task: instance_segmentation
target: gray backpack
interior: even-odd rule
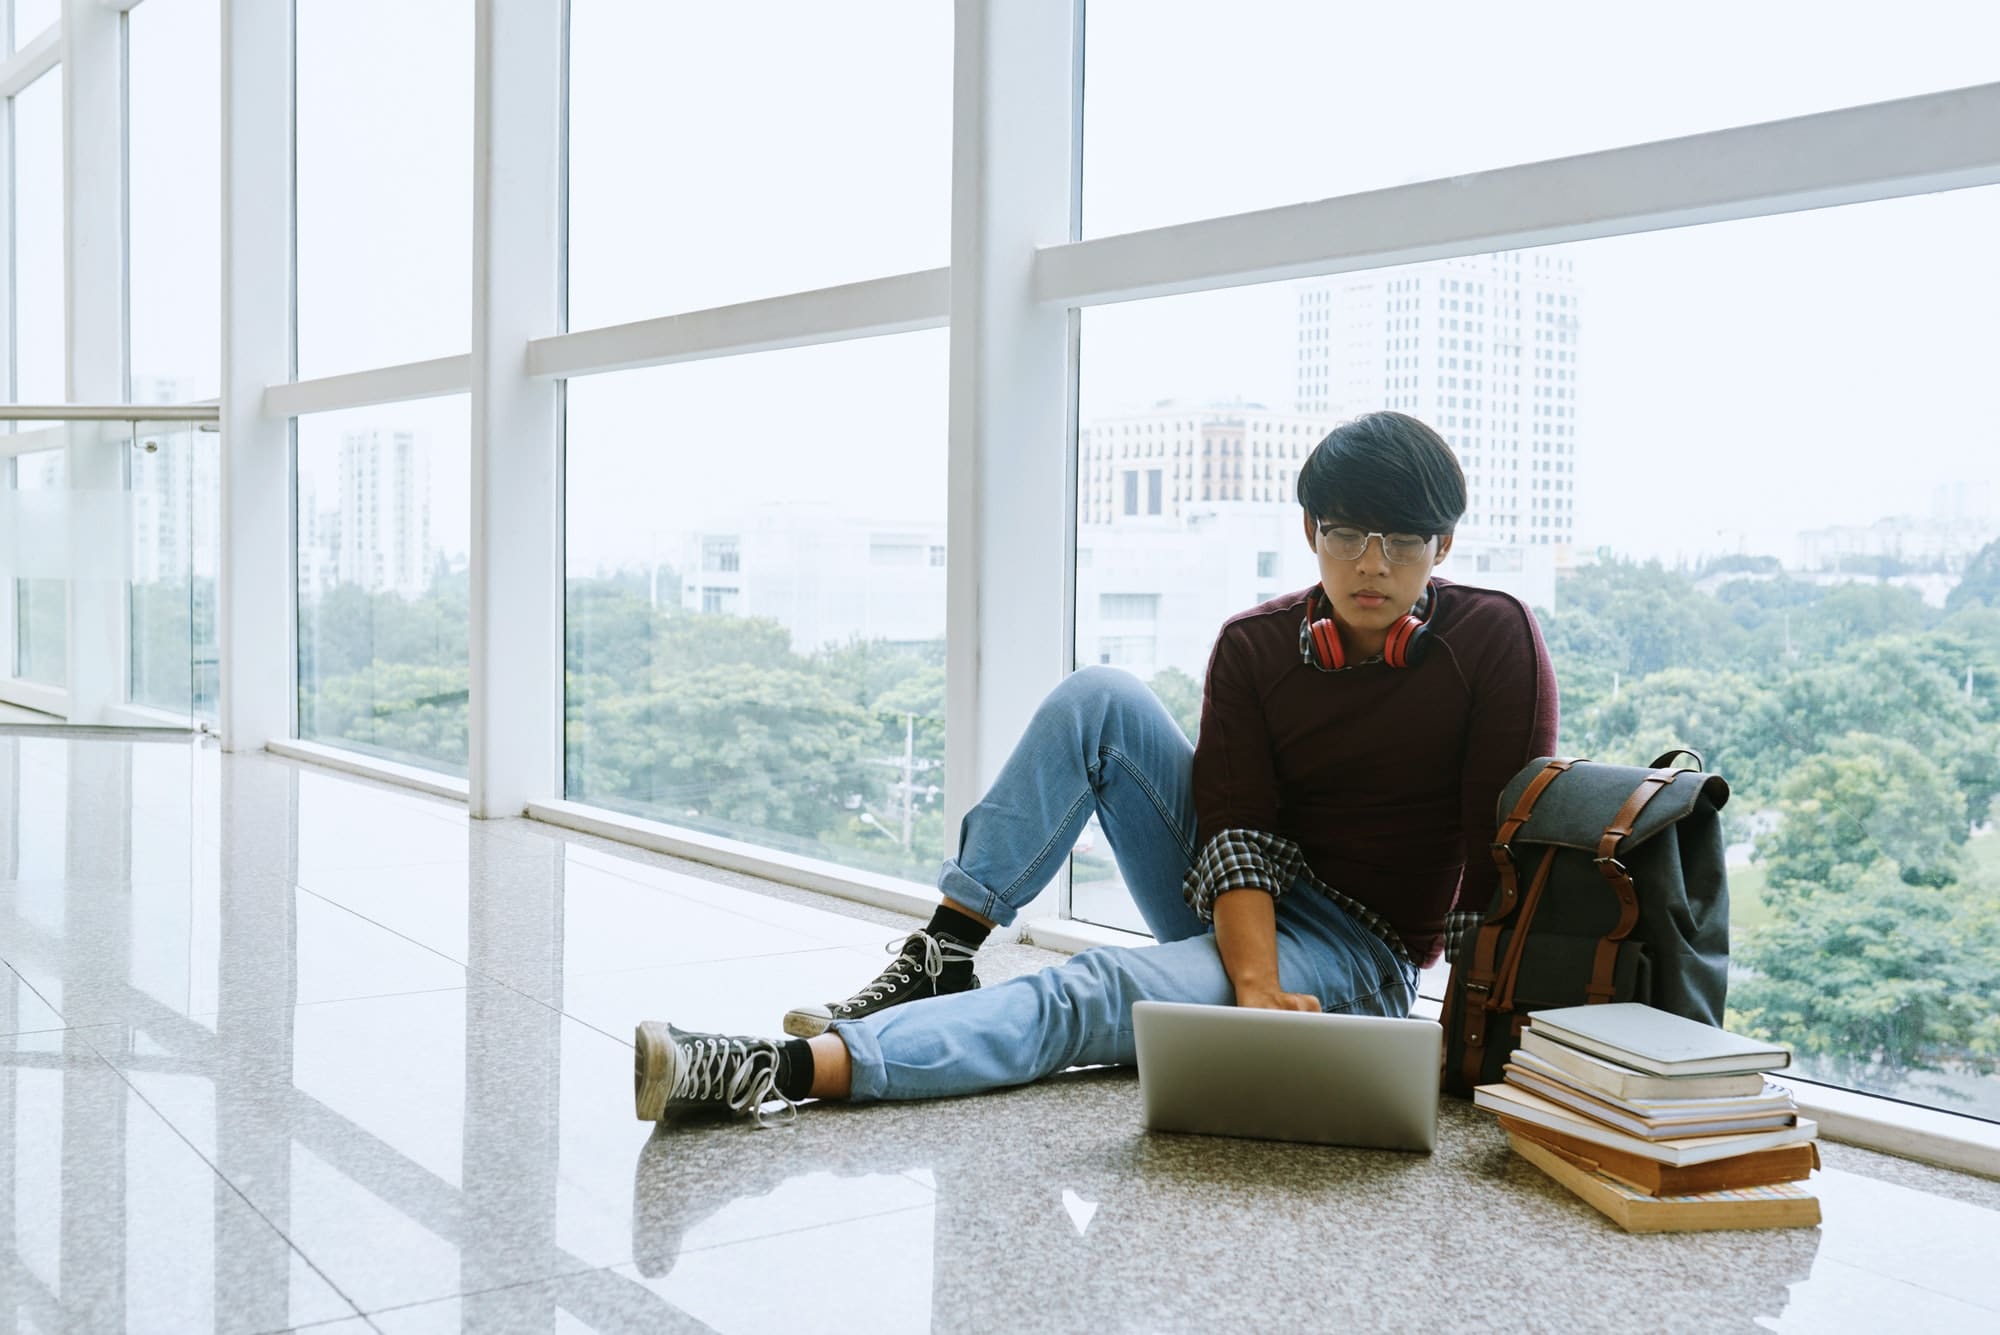
[[[1728,959],[1728,900],[1720,810],[1729,797],[1728,785],[1693,752],[1676,749],[1643,768],[1557,758],[1536,759],[1512,779],[1497,800],[1498,828],[1492,850],[1500,881],[1480,924],[1454,961],[1443,1014],[1447,1053],[1443,1087],[1466,1097],[1475,1085],[1498,1081],[1531,1011],[1620,1000],[1646,1003],[1712,1026],[1723,1021]],[[1669,760],[1692,755],[1696,769],[1667,768]]]

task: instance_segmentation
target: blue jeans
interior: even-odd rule
[[[1141,948],[1092,948],[1059,965],[978,990],[906,1003],[865,1019],[835,1024],[853,1059],[851,1098],[858,1102],[957,1095],[1026,1083],[1078,1064],[1131,1064],[1135,1059],[1130,1007],[1139,999],[1229,1005],[1235,996],[1210,928],[1184,903],[1180,886],[1196,852],[1191,745],[1157,698],[1136,677],[1115,669],[1088,666],[1069,677],[1042,702],[994,785],[963,821],[958,858],[945,861],[938,885],[945,896],[1005,925],[1050,882],[1092,812],[1096,814],[1126,883],[1158,944]],[[1276,904],[1279,981],[1284,990],[1317,996],[1327,1011],[1402,1016],[1414,1004],[1418,972],[1383,941],[1303,879]]]

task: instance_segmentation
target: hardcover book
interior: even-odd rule
[[[1612,1003],[1537,1011],[1530,1017],[1530,1031],[1538,1029],[1566,1044],[1655,1075],[1697,1075],[1768,1071],[1789,1065],[1791,1052],[1787,1048],[1733,1034],[1641,1003]]]
[[[1796,1182],[1674,1196],[1650,1196],[1532,1137],[1510,1132],[1511,1143],[1521,1155],[1627,1231],[1639,1232],[1811,1227],[1821,1223],[1820,1204],[1813,1193]]]
[[[1504,1115],[1498,1119],[1505,1130],[1553,1147],[1571,1158],[1589,1161],[1595,1169],[1651,1196],[1691,1194],[1806,1180],[1820,1165],[1816,1144],[1808,1142],[1753,1152],[1711,1162],[1680,1167],[1588,1142]]]
[[[1657,1099],[1754,1095],[1762,1091],[1766,1084],[1762,1071],[1708,1076],[1655,1076],[1565,1044],[1548,1032],[1538,1031],[1531,1026],[1523,1031],[1518,1052],[1526,1052],[1565,1073],[1574,1081],[1619,1099]]]
[[[1747,1132],[1651,1140],[1629,1134],[1516,1087],[1504,1083],[1476,1086],[1473,1101],[1479,1107],[1581,1140],[1678,1166],[1708,1162],[1755,1151],[1816,1139],[1817,1123],[1801,1117],[1791,1126]]]

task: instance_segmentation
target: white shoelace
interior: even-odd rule
[[[846,1004],[850,1006],[859,1001],[874,1001],[885,997],[897,983],[907,984],[913,979],[910,970],[919,970],[928,978],[936,981],[948,961],[973,960],[977,950],[950,938],[939,938],[921,929],[910,937],[893,940],[885,945],[885,951],[899,956],[894,963]],[[921,942],[922,959],[909,952],[911,940]],[[900,969],[895,966],[908,963],[909,969]]]
[[[768,1041],[709,1036],[680,1043],[680,1064],[668,1101],[684,1098],[700,1102],[722,1102],[735,1113],[752,1115],[759,1127],[772,1125],[763,1112],[763,1105],[775,1099],[786,1106],[777,1121],[788,1121],[797,1116],[797,1103],[776,1091],[777,1047]]]

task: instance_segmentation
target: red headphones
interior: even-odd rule
[[[1432,604],[1433,586],[1427,583],[1422,600],[1389,628],[1381,653],[1360,663],[1348,664],[1340,640],[1337,625],[1330,614],[1314,619],[1314,601],[1325,596],[1317,585],[1308,595],[1306,618],[1301,623],[1300,648],[1302,661],[1323,672],[1336,672],[1377,662],[1399,669],[1419,665],[1430,649],[1427,621]]]

